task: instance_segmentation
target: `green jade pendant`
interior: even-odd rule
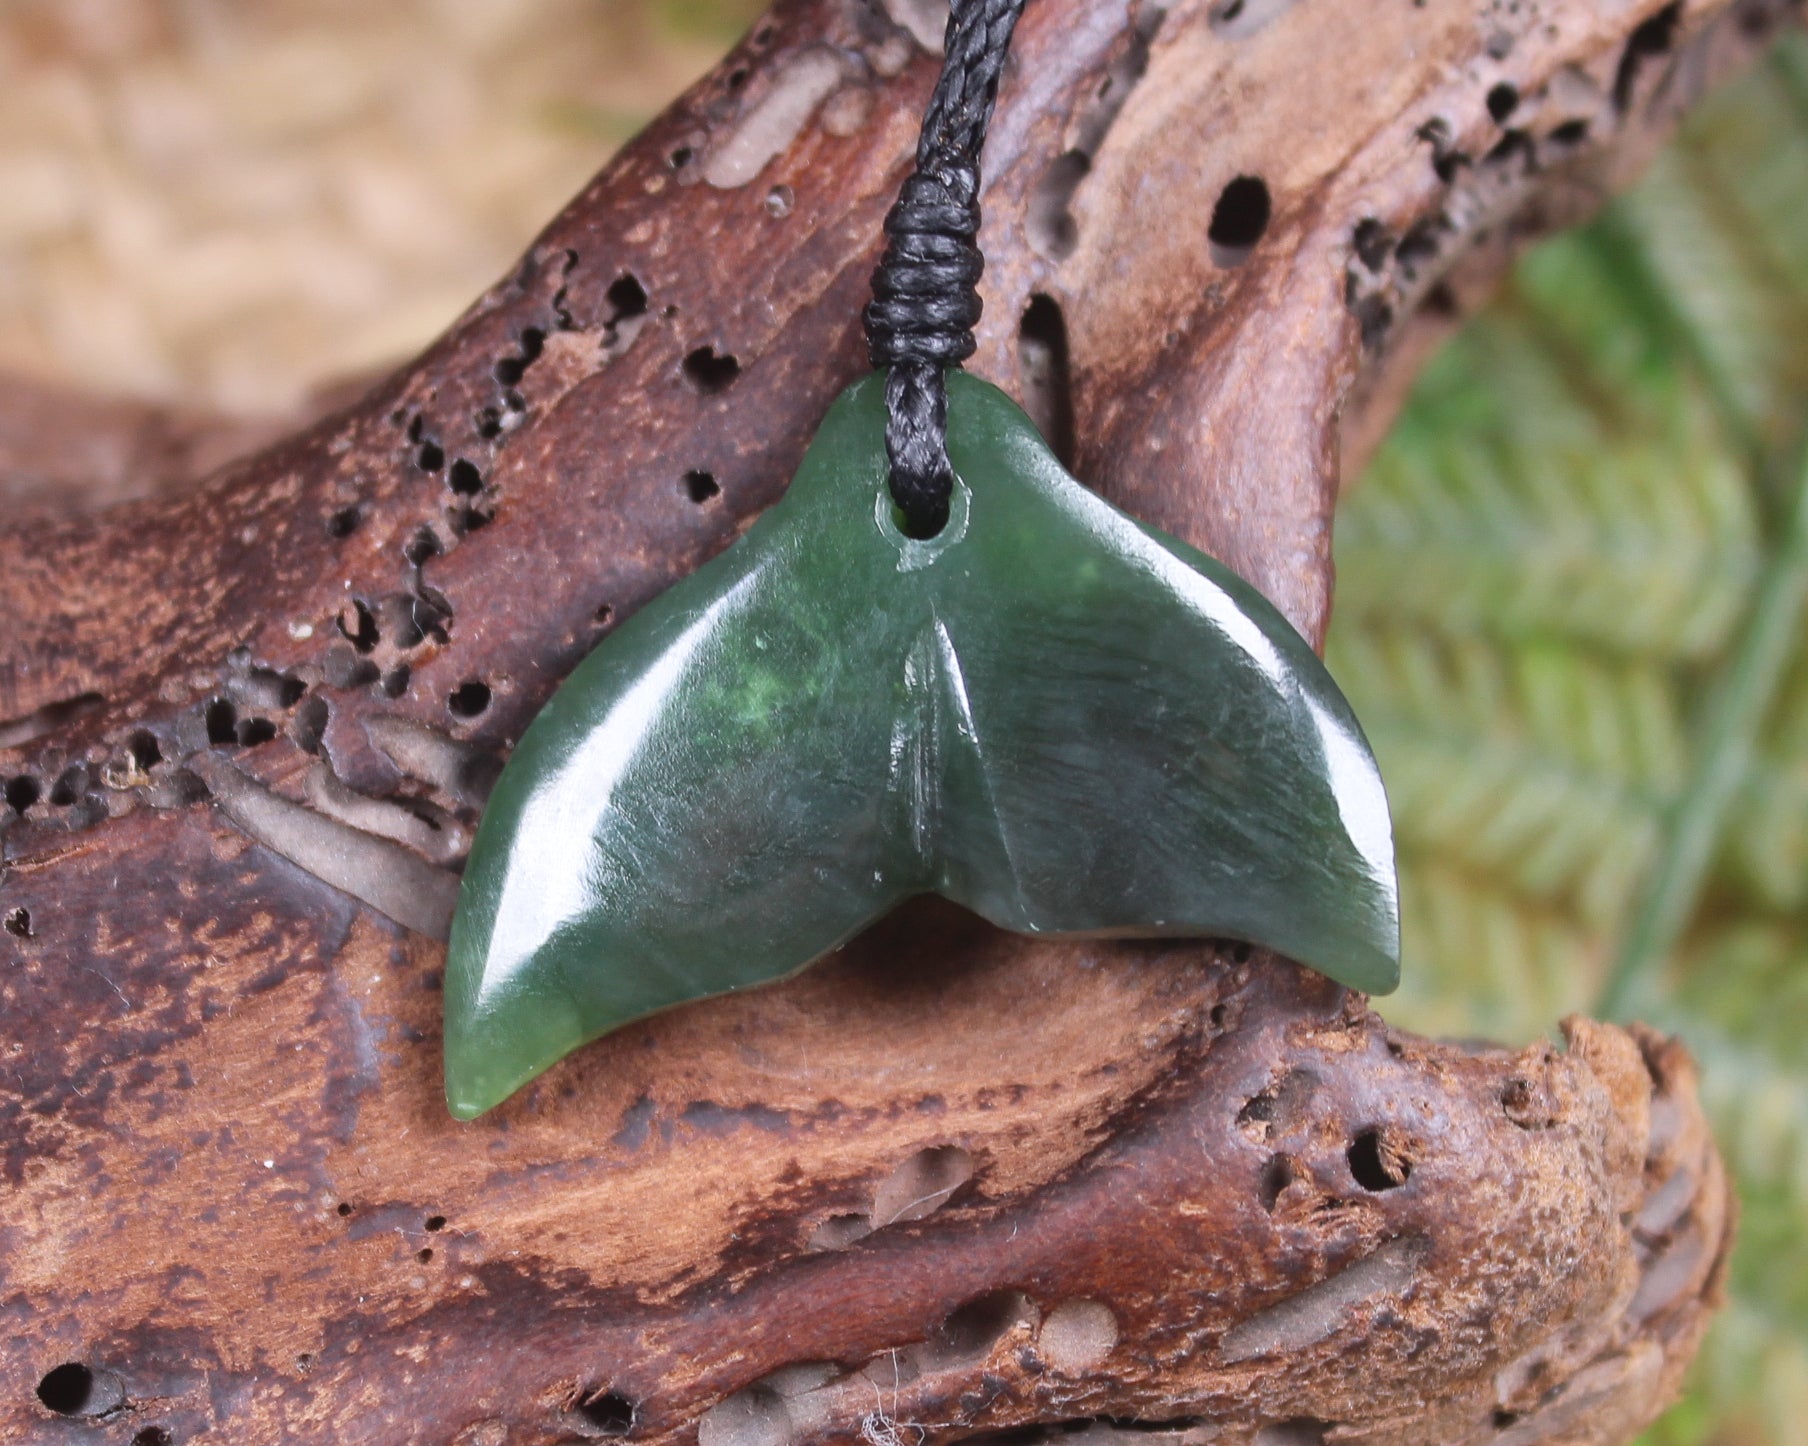
[[[1231,937],[1273,949],[1362,991],[1387,992],[1398,982],[1398,912],[1391,828],[1378,768],[1348,705],[1308,645],[1256,590],[1213,559],[1122,514],[1064,472],[1026,415],[991,385],[951,372],[947,444],[959,481],[943,532],[917,541],[899,531],[888,489],[883,376],[858,382],[834,404],[786,496],[720,556],[633,615],[572,674],[526,732],[488,802],[464,877],[446,974],[445,1065],[449,1108],[461,1120],[483,1113],[582,1044],[655,1010],[793,975],[911,895],[938,892],[1007,929],[1033,934]]]

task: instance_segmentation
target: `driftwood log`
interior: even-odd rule
[[[0,617],[0,1011],[0,1438],[7,1441],[540,1443],[604,1436],[708,1446],[911,1445],[1005,1432],[1279,1445],[1623,1441],[1671,1395],[1721,1288],[1731,1201],[1680,1049],[1649,1033],[1572,1021],[1566,1049],[1440,1045],[1391,1032],[1361,999],[1279,960],[1226,946],[1028,942],[932,902],[907,909],[791,984],[672,1012],[587,1049],[474,1125],[449,1120],[438,1088],[441,934],[460,856],[496,762],[562,675],[612,624],[725,544],[780,491],[829,399],[863,368],[856,315],[934,65],[934,5],[914,0],[784,0],[728,59],[622,154],[441,342],[356,400],[253,453],[228,425],[16,386],[0,389]],[[1420,357],[1526,237],[1581,216],[1634,169],[1685,105],[1796,12],[1775,0],[1035,1],[1024,23],[989,152],[987,318],[976,370],[1024,397],[1079,472],[1119,503],[1230,561],[1320,641],[1330,600],[1329,525],[1339,470],[1377,437]]]

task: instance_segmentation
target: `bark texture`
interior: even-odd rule
[[[934,69],[932,5],[909,0],[783,0],[735,53],[620,156],[428,354],[333,413],[203,476],[203,463],[243,446],[228,425],[13,388],[0,398],[0,471],[13,522],[0,542],[0,1008],[0,1436],[9,1441],[542,1443],[606,1436],[707,1446],[910,1445],[1028,1429],[1276,1446],[1626,1440],[1671,1394],[1718,1296],[1732,1208],[1683,1055],[1656,1035],[1572,1021],[1566,1050],[1441,1046],[1390,1032],[1360,998],[1261,953],[1206,945],[1033,943],[931,902],[908,908],[792,983],[663,1015],[588,1048],[477,1124],[451,1122],[439,1091],[440,943],[458,863],[496,763],[561,677],[615,622],[724,545],[781,490],[829,399],[862,369],[857,312]],[[1376,6],[1321,0],[1037,0],[1024,20],[988,155],[986,320],[975,370],[1023,397],[1081,474],[1121,505],[1227,560],[1322,640],[1339,458],[1371,445],[1425,347],[1529,235],[1579,216],[1629,173],[1687,103],[1797,12],[1776,0],[1434,0]]]

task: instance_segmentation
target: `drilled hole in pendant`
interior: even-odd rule
[[[882,482],[876,493],[874,514],[879,530],[900,552],[898,571],[909,572],[929,566],[966,535],[970,518],[970,490],[957,474],[950,499],[947,522],[936,534],[926,538],[911,537],[906,530],[904,518],[892,497],[888,486]]]

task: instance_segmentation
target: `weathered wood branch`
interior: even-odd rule
[[[589,1048],[478,1124],[451,1123],[438,1094],[439,944],[454,869],[497,759],[571,664],[616,621],[725,543],[781,490],[827,400],[862,368],[856,314],[932,68],[917,0],[784,0],[738,51],[626,151],[429,353],[336,414],[196,480],[217,428],[11,393],[0,422],[14,523],[0,543],[1,1002],[0,1433],[6,1440],[542,1442],[608,1435],[713,1446],[921,1442],[1072,1422],[1101,1444],[1134,1428],[1202,1443],[1621,1441],[1670,1393],[1716,1299],[1730,1226],[1729,1195],[1680,1051],[1652,1035],[1576,1022],[1566,1051],[1445,1047],[1391,1033],[1362,1001],[1278,960],[1213,946],[1050,944],[1003,936],[942,905],[912,906],[794,983],[661,1016]],[[1325,0],[1038,0],[1026,18],[989,153],[987,317],[977,370],[1026,398],[1084,475],[1121,504],[1225,558],[1322,638],[1340,427],[1366,448],[1430,338],[1528,235],[1577,216],[1623,177],[1689,101],[1795,11],[1773,0],[1352,6]],[[45,481],[85,476],[115,503],[85,511],[45,501]],[[1261,180],[1272,216],[1247,205],[1213,213],[1235,177]],[[157,487],[119,458],[155,457]]]

